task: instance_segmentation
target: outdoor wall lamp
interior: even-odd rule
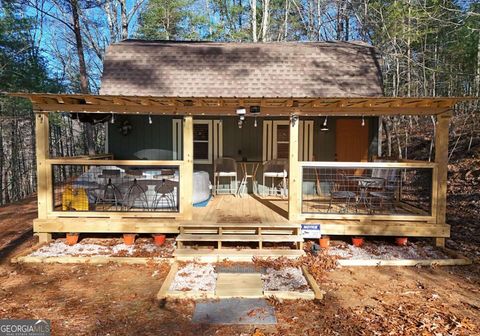
[[[326,116],[322,126],[320,130],[323,131],[327,131],[329,130],[327,122],[328,122],[328,116]]]
[[[362,127],[365,126],[365,122],[363,114],[362,116],[362,120],[361,125]]]
[[[112,111],[111,116],[111,118],[110,123],[113,124],[115,123],[114,113]]]
[[[293,113],[290,117],[290,120],[291,122],[293,128],[298,120],[298,116],[294,114]]]

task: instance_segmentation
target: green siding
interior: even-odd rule
[[[158,116],[152,116],[152,125],[148,121],[148,116],[144,115],[140,116],[126,116],[119,117],[115,120],[115,124],[108,124],[108,136],[109,152],[113,154],[115,159],[125,160],[134,159],[149,159],[143,155],[138,155],[138,151],[149,149],[155,149],[158,155],[154,159],[163,160],[170,160],[173,158],[172,149],[172,117]],[[128,120],[132,126],[131,132],[126,136],[120,133],[118,129],[124,120]]]
[[[152,116],[152,124],[148,124],[148,115],[136,116],[118,117],[115,124],[108,124],[109,130],[109,152],[114,154],[115,159],[143,159],[147,157],[138,156],[138,151],[149,149],[159,150],[157,159],[169,160],[173,159],[172,148],[172,117],[164,116]],[[238,117],[219,117],[223,122],[223,156],[241,160],[244,156],[250,160],[262,160],[263,140],[263,119],[278,120],[280,118],[257,118],[257,127],[254,127],[254,119],[250,117],[247,118],[242,128],[238,128]],[[335,161],[335,118],[331,117],[328,120],[329,131],[323,132],[319,130],[324,122],[324,117],[304,118],[303,120],[314,120],[314,161]],[[378,118],[369,118],[370,122],[369,138],[370,148],[370,156],[376,154],[377,147],[377,132]],[[126,118],[132,126],[132,131],[124,137],[117,129]],[[211,171],[211,165],[196,165],[196,169]]]

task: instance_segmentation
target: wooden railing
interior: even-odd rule
[[[47,205],[47,214],[48,218],[73,217],[136,217],[183,218],[189,211],[191,201],[188,197],[189,193],[183,182],[191,180],[187,176],[187,167],[185,161],[171,160],[158,161],[136,160],[121,160],[81,158],[56,158],[46,160],[48,194],[50,200]]]
[[[335,219],[374,220],[416,221],[435,222],[437,206],[437,163],[418,161],[406,162],[300,162],[302,182],[301,203],[301,219]]]

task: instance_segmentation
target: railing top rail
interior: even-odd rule
[[[315,167],[322,168],[320,167],[330,168],[328,167],[335,168],[432,168],[436,167],[436,163],[432,162],[422,161],[410,162],[349,162],[327,161],[304,161],[300,162],[300,167]]]
[[[177,160],[106,160],[102,159],[98,160],[80,159],[61,159],[55,158],[57,159],[48,159],[45,161],[49,164],[84,165],[100,165],[137,166],[178,166],[182,165],[185,161]]]

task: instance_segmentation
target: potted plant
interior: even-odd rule
[[[78,242],[79,234],[80,233],[67,233],[66,236],[66,241],[67,245],[71,246],[76,244]]]
[[[395,240],[396,245],[399,246],[406,246],[408,242],[408,238],[406,237],[396,237]]]
[[[330,244],[330,238],[327,236],[322,236],[319,240],[319,244],[321,248],[325,248],[323,249],[329,248]]]
[[[160,246],[164,244],[165,242],[165,238],[166,238],[164,234],[153,234],[152,237],[153,235],[155,245]]]
[[[123,233],[124,244],[127,245],[134,245],[136,234],[129,233],[125,233],[124,235]]]
[[[356,247],[361,247],[364,243],[364,238],[362,237],[352,237],[352,244]]]

